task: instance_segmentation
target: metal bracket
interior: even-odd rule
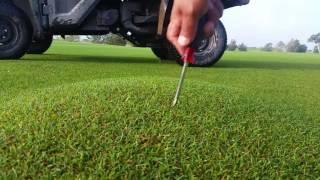
[[[165,32],[165,28],[166,22],[165,22],[168,15],[167,11],[170,9],[171,9],[170,0],[161,0],[159,11],[159,15],[157,31],[157,35],[162,36]]]
[[[76,27],[80,25],[94,8],[100,1],[101,0],[81,0],[74,5],[74,7],[68,12],[58,12],[56,11],[57,1],[53,0],[48,0],[48,7],[46,10],[49,14],[49,22],[50,26],[56,27],[63,26],[63,28],[68,27]],[[61,6],[61,4],[58,5]]]

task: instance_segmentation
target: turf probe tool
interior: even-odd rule
[[[191,64],[194,58],[194,51],[196,51],[192,48],[188,47],[183,57],[183,65],[179,81],[176,92],[172,105],[173,106],[175,106],[177,104],[181,91],[185,77],[186,72],[190,62]]]
[[[195,56],[194,54],[196,50],[201,44],[202,41],[205,37],[203,29],[204,29],[205,24],[207,21],[207,17],[205,14],[200,20],[198,25],[196,38],[193,41],[185,51],[183,57],[182,56],[183,64],[181,73],[174,99],[172,103],[172,107],[176,106],[178,102],[181,92],[184,81],[189,64],[194,64],[195,60]]]

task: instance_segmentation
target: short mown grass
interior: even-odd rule
[[[126,48],[99,45],[56,42],[47,54],[41,56],[35,55],[27,55],[20,61],[0,61],[0,176],[15,178],[57,177],[72,178],[97,178],[126,179],[175,178],[179,179],[200,178],[210,179],[214,177],[223,179],[228,178],[306,178],[315,179],[320,177],[320,56],[309,54],[298,54],[251,52],[245,53],[235,52],[226,54],[221,62],[213,68],[190,68],[178,107],[170,107],[181,68],[173,62],[157,60],[148,49]]]

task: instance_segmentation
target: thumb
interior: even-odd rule
[[[185,47],[189,45],[194,39],[196,35],[197,29],[198,19],[192,16],[188,16],[183,19],[181,29],[178,40],[178,44],[182,47]]]

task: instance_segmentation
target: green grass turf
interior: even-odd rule
[[[167,61],[160,63],[148,49],[126,48],[97,45],[56,42],[46,55],[27,55],[20,61],[0,61],[0,177],[71,177],[96,178],[100,177],[116,179],[121,178],[169,178],[186,179],[194,177],[205,178],[281,178],[293,177],[314,179],[320,176],[320,56],[309,54],[297,54],[250,52],[246,53],[228,52],[214,68],[189,68],[179,105],[174,108],[170,107],[181,68],[173,62]]]

